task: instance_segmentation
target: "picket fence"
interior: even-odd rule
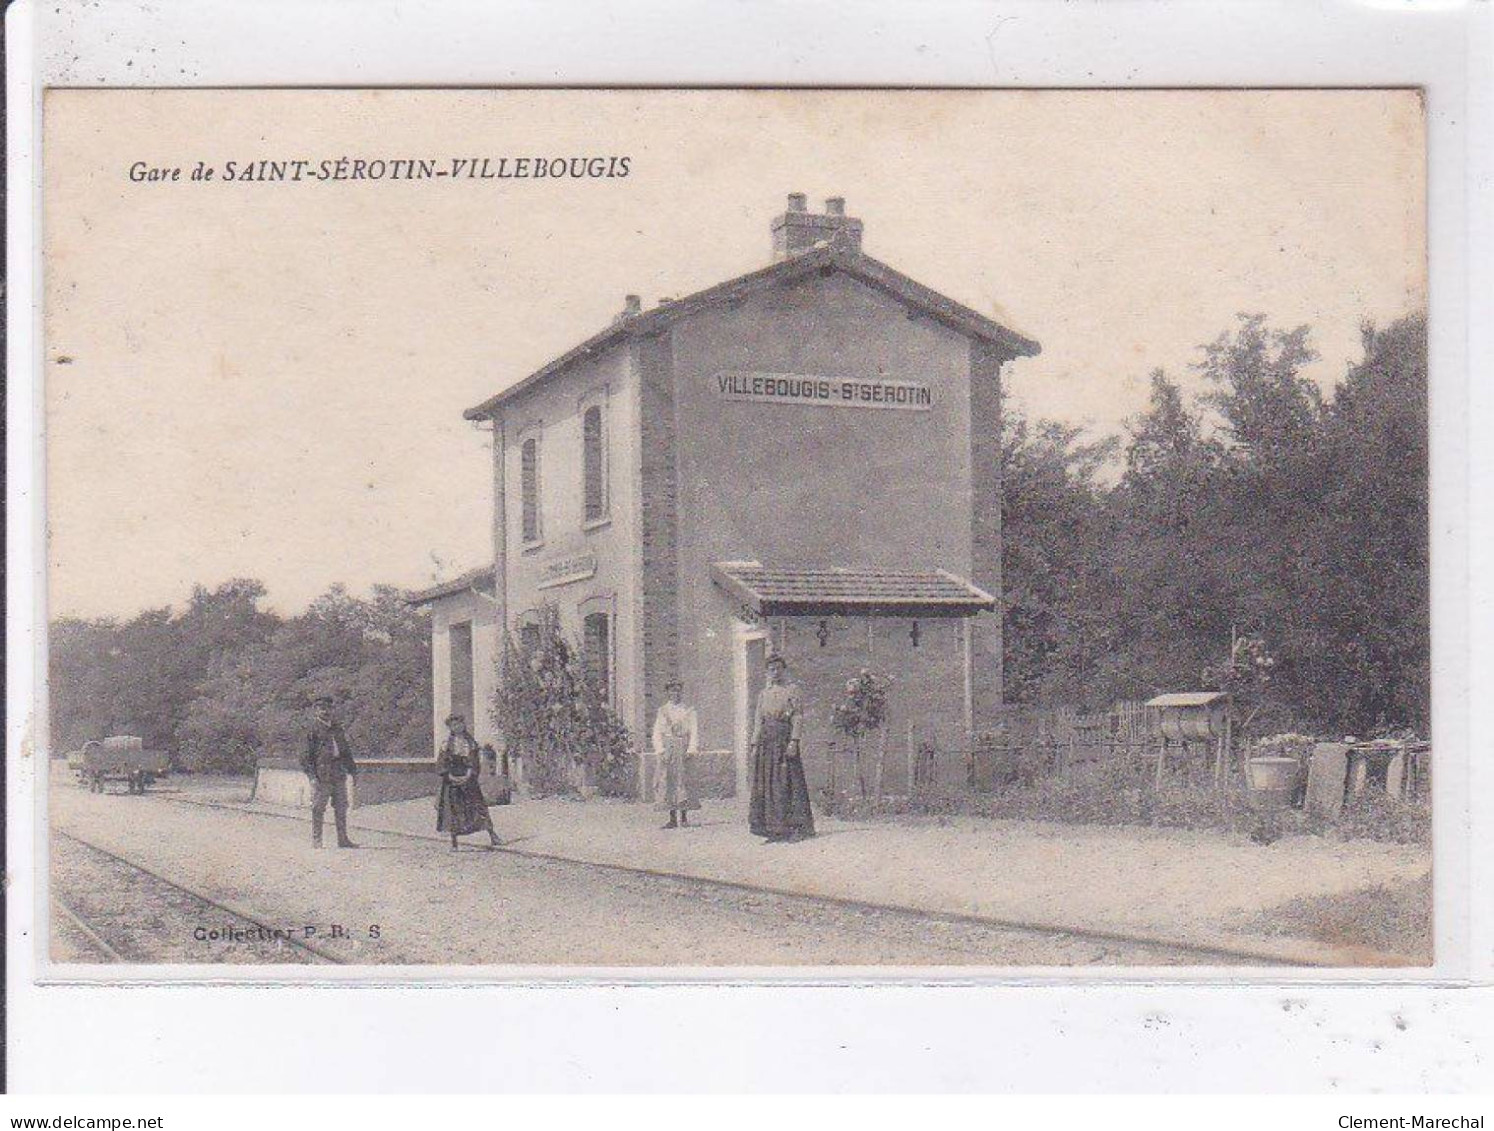
[[[1033,781],[1104,762],[1122,761],[1138,770],[1155,764],[1160,740],[1157,715],[1140,701],[1123,701],[1097,712],[1083,712],[1072,706],[1009,705],[1003,709],[997,725],[971,742],[952,745],[910,734],[899,736],[904,749],[890,786],[895,789],[968,788],[984,791],[1013,780]],[[831,751],[832,762],[845,760],[844,751]],[[1199,757],[1206,760],[1213,756],[1200,747]],[[834,776],[845,778],[843,771]]]

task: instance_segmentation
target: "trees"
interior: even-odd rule
[[[1315,646],[1301,665],[1301,693],[1322,715],[1362,734],[1377,725],[1413,727],[1427,733],[1430,698],[1430,627],[1429,460],[1425,318],[1419,315],[1399,320],[1384,329],[1363,328],[1364,359],[1350,369],[1325,413],[1321,479],[1323,484],[1314,544],[1320,557],[1337,567],[1304,598],[1299,613],[1305,634]]]
[[[361,755],[427,756],[431,702],[427,631],[424,620],[393,587],[377,586],[369,600],[357,599],[336,585],[298,617],[282,618],[258,607],[266,592],[257,580],[235,579],[211,591],[198,586],[180,614],[168,609],[149,610],[126,622],[62,620],[54,624],[50,639],[52,727],[56,745],[63,750],[111,733],[139,734],[149,747],[168,750],[181,768],[230,772],[249,772],[260,753],[298,754],[311,700],[324,693],[344,701],[349,738]]]
[[[53,622],[48,638],[49,652],[50,728],[54,751],[58,753],[79,748],[87,740],[114,732],[117,708],[113,700],[116,692],[115,681],[110,678],[108,655],[118,645],[119,625],[111,620],[90,620],[64,618]]]
[[[429,757],[431,704],[428,633],[423,616],[405,604],[401,592],[389,586],[376,587],[370,599],[353,598],[342,585],[334,585],[301,615],[281,621],[261,639],[222,656],[208,670],[176,739],[180,756],[189,767],[241,772],[251,768],[258,753],[300,753],[310,703],[321,694],[338,700],[349,741],[361,757]]]
[[[53,741],[62,749],[76,748],[88,739],[111,734],[138,734],[148,748],[173,750],[178,729],[182,725],[202,677],[223,657],[262,638],[277,619],[257,607],[265,592],[258,580],[234,579],[212,590],[197,586],[180,614],[166,608],[146,610],[128,621],[63,619],[55,623],[49,638]]]
[[[1011,412],[1003,419],[1002,470],[1004,488],[1002,501],[1006,696],[1013,702],[1082,701],[1096,680],[1096,668],[1104,665],[1114,629],[1113,588],[1106,565],[1102,491],[1096,476],[1116,449],[1115,441],[1084,442],[1082,428],[1043,421],[1034,426]]]
[[[1144,698],[1159,691],[1194,687],[1205,664],[1229,637],[1226,578],[1232,561],[1219,493],[1223,459],[1222,443],[1205,433],[1201,416],[1187,406],[1180,387],[1159,369],[1152,374],[1149,409],[1129,423],[1123,475],[1106,500],[1110,562],[1118,595],[1114,613],[1118,627],[1108,689],[1111,698]]]
[[[1006,671],[1009,699],[1093,705],[1197,686],[1229,654],[1232,638],[1259,638],[1275,658],[1267,709],[1326,732],[1367,732],[1378,724],[1427,728],[1430,690],[1427,418],[1425,319],[1419,314],[1364,333],[1364,357],[1326,397],[1302,372],[1314,355],[1307,329],[1274,330],[1261,315],[1249,315],[1203,349],[1198,367],[1210,389],[1193,404],[1164,372],[1153,372],[1149,408],[1128,424],[1119,479],[1108,489],[1099,485],[1106,455],[1075,429],[1011,420],[1003,443]]]

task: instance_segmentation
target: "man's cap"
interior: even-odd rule
[[[455,721],[466,723],[466,719],[465,716],[459,713],[452,713],[447,716],[445,720],[445,724],[448,725]]]
[[[765,658],[765,666],[775,664],[787,667],[787,662],[781,653],[774,651],[770,651]]]
[[[333,706],[335,701],[333,697],[329,695],[323,695],[315,698],[314,703],[317,706]]]

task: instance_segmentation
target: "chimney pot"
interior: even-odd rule
[[[808,213],[806,209],[804,194],[795,193],[788,196],[788,209],[772,219],[771,225],[773,262],[781,262],[819,247],[832,247],[856,252],[860,251],[863,226],[861,220],[845,215],[845,198],[833,197],[825,201],[825,213]]]
[[[641,313],[642,308],[641,297],[636,294],[625,294],[624,314],[632,315]]]

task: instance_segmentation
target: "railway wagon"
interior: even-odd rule
[[[165,752],[145,749],[141,738],[133,736],[113,736],[100,740],[93,740],[85,744],[82,751],[82,778],[92,792],[104,792],[108,782],[117,781],[125,783],[128,792],[143,794],[156,778],[165,776],[168,771],[168,760]]]

